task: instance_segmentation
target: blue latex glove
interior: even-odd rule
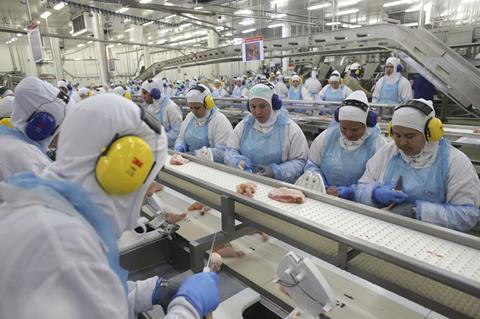
[[[203,273],[198,273],[189,277],[183,281],[174,298],[179,297],[184,297],[197,311],[200,317],[203,318],[209,313],[216,309],[219,303],[219,293],[217,285],[218,283],[218,275],[214,272],[201,272]]]
[[[344,199],[351,200],[353,199],[354,195],[354,190],[352,186],[340,186],[338,187],[337,188],[337,196]]]
[[[175,147],[175,151],[182,153],[186,152],[185,151],[185,148],[181,145],[179,145]]]
[[[262,176],[267,177],[274,178],[274,173],[271,165],[259,165],[257,168],[257,174]]]
[[[416,218],[416,207],[414,203],[403,203],[403,204],[393,207],[390,211],[395,214],[411,218]]]
[[[389,185],[385,185],[377,187],[373,191],[372,196],[373,200],[382,205],[387,206],[391,204],[391,203],[400,204],[407,200],[408,196],[405,192],[399,191],[394,190],[393,186]]]

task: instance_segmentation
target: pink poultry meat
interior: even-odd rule
[[[282,202],[291,203],[296,203],[300,204],[304,202],[305,200],[305,196],[301,191],[284,187],[280,187],[280,188],[273,190],[272,191],[268,193],[269,198]]]
[[[253,197],[256,192],[257,186],[253,183],[249,182],[245,182],[236,186],[236,192],[243,195],[253,198]]]
[[[174,154],[171,158],[169,163],[172,165],[183,165],[189,162],[189,160],[185,158],[178,154]]]

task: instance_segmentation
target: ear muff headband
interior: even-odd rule
[[[97,161],[95,175],[98,182],[104,191],[109,194],[116,195],[125,195],[133,192],[139,189],[146,181],[155,163],[152,150],[149,144],[140,137],[131,135],[120,137],[116,135],[108,146],[102,148],[101,153]],[[141,107],[141,118],[156,134],[161,134],[161,124],[152,113]]]
[[[0,117],[0,125],[2,125],[10,128],[14,128],[13,123],[12,125],[11,118],[9,117]]]
[[[356,69],[354,73],[356,74],[354,75],[360,75],[361,74],[361,70],[360,69]]]
[[[213,109],[215,107],[215,103],[211,95],[207,94],[206,94],[203,102],[205,106],[206,109],[209,110]],[[192,91],[193,90],[197,90],[203,93],[206,91],[206,88],[202,86],[199,85],[191,87],[188,92]]]
[[[367,116],[365,125],[368,127],[375,127],[377,123],[377,116],[376,112],[372,111],[367,104],[357,100],[349,99],[348,100],[344,100],[341,106],[336,109],[334,113],[334,117],[335,121],[339,122],[339,114],[340,108],[347,105],[357,107],[361,109],[366,112],[367,112]]]
[[[267,81],[263,81],[265,82],[262,82],[255,84],[252,88],[256,85],[261,84],[263,84],[267,86],[273,90],[274,92],[272,96],[271,102],[273,111],[274,110],[280,110],[282,107],[282,103],[281,99],[277,93],[276,95],[274,88],[275,88],[273,84]],[[247,110],[250,111],[249,100],[248,98],[247,101]]]
[[[432,117],[427,120],[424,129],[424,136],[428,142],[435,142],[440,140],[444,135],[444,130],[442,121],[436,117]],[[427,116],[432,113],[432,109],[427,105],[419,101],[411,100],[395,108],[395,111],[405,107],[410,107],[420,111]],[[388,127],[389,136],[393,136],[391,120]]]

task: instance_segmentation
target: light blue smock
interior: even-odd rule
[[[212,91],[212,97],[215,98],[221,97],[222,89],[216,89]]]
[[[293,86],[290,86],[288,95],[288,99],[291,100],[303,100],[302,92],[303,88],[302,84],[301,86],[298,87],[301,88],[297,91],[294,91],[293,88]]]
[[[338,90],[334,91],[332,87],[329,85],[328,85],[325,92],[324,101],[343,101],[343,86],[340,86]]]
[[[235,86],[232,92],[232,97],[236,97],[238,98],[242,97],[242,93],[245,88],[244,86],[240,86],[240,87]]]
[[[339,140],[341,132],[338,123],[337,126],[330,127],[328,132],[324,141],[324,149],[320,163],[320,172],[322,172],[327,184],[333,186],[348,186],[357,183],[365,171],[367,161],[375,154],[377,139],[379,137],[380,131],[378,127],[372,128],[370,135],[361,146],[354,150],[347,150],[341,147]],[[310,160],[305,169],[308,170],[308,165],[313,164]]]
[[[170,98],[166,97],[164,97],[160,104],[159,109],[155,114],[155,115],[160,122],[164,128],[167,135],[168,145],[169,148],[173,147],[180,131],[181,127],[181,122],[172,125],[168,121],[168,119],[166,115],[166,107],[170,101]]]
[[[19,130],[15,128],[10,128],[6,126],[2,125],[0,125],[0,136],[4,135],[5,136],[13,136],[25,142],[38,148],[43,152],[41,153],[45,153],[49,150],[48,149],[46,150],[38,143],[32,140],[22,132]]]
[[[106,255],[110,268],[116,273],[122,284],[126,294],[128,293],[127,284],[128,272],[120,266],[120,257],[117,244],[117,240],[113,226],[102,209],[95,203],[90,198],[87,192],[81,187],[74,183],[63,180],[47,180],[30,173],[21,173],[10,176],[5,182],[20,188],[29,189],[38,189],[38,191],[47,193],[52,196],[60,197],[68,201],[78,213],[82,216],[85,221],[89,223],[101,239],[107,248]]]
[[[379,103],[388,104],[396,104],[400,103],[399,94],[399,87],[400,79],[398,80],[393,84],[387,84],[387,80],[385,76],[384,78],[381,89],[380,94],[380,95],[377,102]]]
[[[184,142],[186,147],[184,152],[192,152],[199,149],[203,147],[211,147],[209,143],[208,134],[208,127],[210,120],[216,109],[212,109],[205,124],[202,126],[197,126],[195,116],[192,117],[186,128],[184,138]]]

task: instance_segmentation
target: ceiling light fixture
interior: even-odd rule
[[[140,0],[139,3],[144,4],[152,2],[152,0]]]
[[[389,2],[383,4],[383,7],[390,7],[402,5],[407,4],[409,4],[413,1],[411,0],[399,0],[395,1]]]
[[[65,7],[66,3],[64,2],[60,2],[56,4],[53,8],[53,9],[58,11],[59,10],[60,10]]]
[[[331,6],[331,3],[321,3],[323,4],[319,4],[307,7],[307,10],[310,11],[320,9],[326,8]]]
[[[122,7],[114,12],[121,14],[129,10],[129,8],[127,7]]]
[[[43,12],[40,16],[41,18],[46,19],[51,15],[51,12],[47,11]]]
[[[253,11],[248,9],[241,9],[243,10],[239,10],[233,13],[236,15],[249,15],[253,14]]]
[[[339,11],[335,14],[338,16],[348,15],[351,14],[359,12],[359,9],[358,8],[354,8],[356,9],[352,9],[343,11]]]
[[[247,29],[242,31],[243,34],[248,33],[256,31],[256,29],[254,28],[250,28],[252,29]]]
[[[346,0],[348,1],[338,2],[337,7],[339,8],[346,7],[350,6],[355,5],[362,0]]]
[[[255,23],[254,19],[245,19],[241,21],[240,20],[239,25],[247,26],[249,25],[253,25]]]
[[[271,24],[273,25],[268,25],[267,28],[271,28],[270,29],[279,27],[283,27],[283,24]]]

